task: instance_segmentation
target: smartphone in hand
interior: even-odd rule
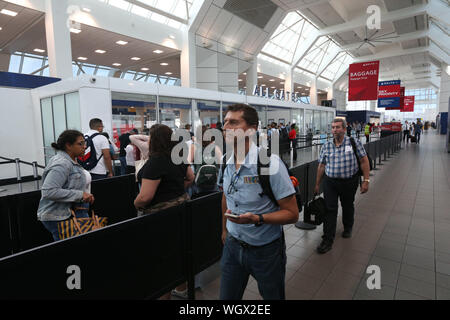
[[[239,215],[232,213],[225,213],[225,216],[228,216],[234,218],[239,218]]]

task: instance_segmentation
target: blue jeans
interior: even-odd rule
[[[125,175],[127,170],[127,167],[126,158],[124,155],[123,157],[119,157],[120,163],[121,163],[120,172],[121,175]]]
[[[59,236],[58,227],[58,223],[61,221],[41,221],[45,228],[52,234],[54,242],[60,240]],[[76,204],[76,207],[80,209],[75,210],[75,214],[77,218],[88,218],[89,216],[89,204],[87,203],[79,203],[81,204]],[[71,217],[69,217],[67,220],[71,219]]]
[[[258,284],[258,288],[261,295],[265,300],[285,300],[285,294],[286,248],[283,237],[267,245],[260,247],[244,247],[235,239],[228,235],[223,250],[221,261],[221,273],[220,300],[241,300],[247,284],[250,274],[254,277]]]

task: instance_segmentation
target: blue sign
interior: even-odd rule
[[[400,108],[400,88],[401,80],[393,80],[391,81],[385,81],[379,82],[378,91],[378,108]]]

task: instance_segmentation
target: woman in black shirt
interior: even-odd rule
[[[171,141],[172,131],[167,125],[157,124],[151,127],[150,131],[149,154],[149,158],[139,174],[137,179],[142,180],[140,192],[134,202],[135,207],[145,213],[152,213],[181,203],[189,199],[185,190],[194,180],[194,175],[191,168],[185,164],[175,165],[171,159],[171,154],[173,147],[179,142],[175,141]]]

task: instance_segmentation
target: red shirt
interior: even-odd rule
[[[291,140],[296,139],[296,131],[297,130],[293,129],[289,132],[289,139]]]

